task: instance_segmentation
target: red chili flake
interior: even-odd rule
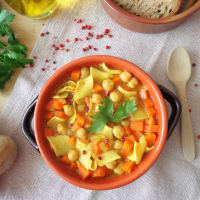
[[[102,160],[102,157],[100,156],[98,156],[98,160]]]
[[[77,22],[78,23],[82,23],[82,19],[78,19]]]
[[[46,32],[47,35],[51,33],[47,32]]]
[[[110,30],[109,29],[105,29],[104,34],[106,34],[110,32]]]
[[[56,61],[53,61],[53,64],[56,64]]]
[[[56,68],[53,68],[53,71],[56,71]]]
[[[84,30],[86,29],[86,26],[83,26],[81,27],[83,31]]]
[[[43,33],[41,33],[40,36],[42,37],[46,34]]]
[[[106,139],[103,141],[107,144],[110,142],[108,141],[110,140]]]
[[[121,137],[121,141],[124,142],[125,140],[124,136],[122,139]]]
[[[199,84],[194,84],[195,87],[199,86],[197,85]]]
[[[193,62],[192,67],[196,67],[196,64],[194,63]]]
[[[57,46],[54,44],[51,46],[54,48]]]
[[[103,38],[105,36],[102,34],[101,33],[100,38]]]
[[[62,48],[60,49],[64,51],[65,49],[66,48]]]
[[[64,46],[64,44],[59,44],[59,45],[62,49]]]
[[[110,34],[109,33],[108,37],[111,38],[114,36]]]
[[[97,34],[96,37],[96,39],[99,39],[100,37],[101,36]]]
[[[68,39],[65,41],[68,43],[71,41]]]
[[[45,68],[40,69],[43,71],[45,71]]]
[[[34,63],[30,63],[30,68],[34,67]]]
[[[83,41],[83,39],[80,39],[78,40]]]
[[[108,45],[107,44],[105,48],[107,49],[109,49],[112,48]]]
[[[200,139],[200,135],[198,135],[197,138]]]
[[[97,51],[99,49],[95,48],[94,47],[94,51]]]
[[[37,59],[37,56],[33,56],[33,59]]]
[[[47,67],[48,68],[50,68],[49,64]]]
[[[74,20],[75,21],[77,21],[76,17]]]
[[[92,26],[90,25],[86,25],[86,28],[89,30],[93,29],[92,28]]]
[[[79,39],[78,38],[74,38],[74,42],[77,42]]]
[[[189,109],[189,112],[192,112],[192,109]]]
[[[84,156],[86,154],[86,150],[83,150],[82,153]]]
[[[92,49],[92,46],[90,45],[88,45],[88,49]]]
[[[71,49],[66,49],[66,53],[67,52]]]
[[[47,59],[44,61],[47,63],[50,61]]]
[[[93,33],[89,32],[88,31],[88,35],[89,37],[93,37],[95,35]]]
[[[87,49],[86,48],[82,48],[82,50],[84,53]]]
[[[59,47],[55,47],[56,52],[58,49],[59,51]]]

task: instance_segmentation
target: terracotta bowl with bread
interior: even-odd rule
[[[111,18],[116,22],[125,28],[136,32],[145,33],[155,33],[164,32],[174,28],[179,25],[200,9],[200,0],[177,0],[171,1],[153,0],[149,1],[143,0],[142,1],[136,0],[101,0],[104,9]]]

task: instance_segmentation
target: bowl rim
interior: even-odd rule
[[[196,12],[196,11],[200,9],[200,0],[199,0],[192,6],[188,9],[183,12],[180,13],[176,15],[162,18],[156,19],[150,19],[139,16],[137,16],[128,12],[121,8],[115,3],[111,0],[101,0],[102,2],[104,1],[107,5],[108,6],[119,15],[120,15],[125,18],[127,18],[134,21],[145,24],[166,24],[175,22],[183,19],[191,15]]]
[[[58,175],[70,183],[74,185],[85,189],[96,190],[105,190],[112,189],[126,185],[132,182],[143,175],[147,171],[151,168],[158,158],[164,146],[166,140],[168,127],[168,119],[165,101],[157,85],[148,74],[136,65],[124,59],[112,56],[104,55],[95,55],[93,56],[89,56],[80,58],[72,61],[66,64],[53,74],[45,84],[41,91],[37,101],[35,110],[34,119],[34,126],[36,139],[41,155],[49,167]],[[41,123],[41,117],[39,118],[42,109],[43,109],[42,105],[42,101],[45,101],[45,94],[48,90],[57,80],[58,83],[59,77],[62,76],[64,71],[67,72],[74,68],[75,65],[77,68],[81,67],[83,62],[89,62],[89,60],[97,60],[96,64],[102,63],[102,60],[106,62],[111,59],[113,59],[115,63],[119,62],[123,64],[123,66],[129,65],[129,68],[135,68],[133,69],[139,73],[144,79],[148,79],[148,86],[151,87],[153,92],[158,100],[161,115],[161,119],[162,123],[160,139],[158,143],[158,146],[153,155],[153,156],[149,157],[148,160],[147,166],[142,166],[137,176],[133,179],[131,175],[123,179],[119,181],[112,182],[112,184],[105,183],[97,184],[87,181],[78,181],[67,175],[61,171],[57,168],[56,168],[55,164],[52,160],[49,151],[47,154],[47,149],[42,142],[42,135],[38,133],[42,133],[40,125]]]

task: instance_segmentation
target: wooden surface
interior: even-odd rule
[[[7,6],[5,2],[3,2],[5,1],[1,2],[0,7],[9,11],[15,14],[16,16],[14,21],[11,25],[11,26],[15,33],[17,39],[28,48],[28,56],[29,56],[32,50],[42,28],[46,20],[34,20],[23,16],[18,14],[13,10]],[[14,86],[16,80],[18,76],[21,71],[21,69],[19,69],[15,71],[15,72],[12,76],[11,80],[7,82],[6,86],[4,90],[0,90],[0,113],[7,102],[10,95]]]

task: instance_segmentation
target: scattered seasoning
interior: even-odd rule
[[[89,107],[87,106],[85,110],[87,113],[89,111]]]
[[[77,42],[79,39],[78,38],[74,38],[74,42]]]
[[[83,150],[82,153],[84,156],[86,154],[86,150]]]
[[[53,68],[53,71],[56,71],[56,68]]]
[[[41,24],[44,26],[45,26],[45,24]]]
[[[196,64],[194,63],[193,62],[192,67],[196,67]]]
[[[88,35],[89,37],[93,37],[95,35],[93,33],[89,32],[88,31]]]
[[[47,59],[44,61],[47,63],[50,61]]]
[[[45,71],[45,68],[40,69],[43,71]]]
[[[58,49],[59,51],[59,47],[55,47],[56,52]]]
[[[108,141],[110,140],[106,139],[103,141],[107,144],[110,142]]]
[[[53,64],[56,64],[56,61],[53,61]]]
[[[51,33],[47,32],[46,32],[47,35]]]
[[[41,33],[40,36],[42,37],[46,34],[43,33]]]
[[[105,29],[104,34],[108,34],[110,31],[109,29]]]
[[[108,45],[107,44],[105,48],[107,49],[109,49],[112,48]]]
[[[99,49],[95,48],[94,47],[94,51],[97,51]]]
[[[37,59],[37,56],[33,56],[33,59]]]
[[[199,86],[197,85],[199,84],[194,84],[195,87]]]
[[[199,135],[197,137],[200,141],[200,135]]]
[[[100,156],[98,156],[98,160],[102,160],[102,157]]]
[[[57,36],[54,36],[53,39],[57,39]]]
[[[101,33],[100,38],[103,38],[105,36],[102,34]]]
[[[189,109],[189,112],[192,112],[192,109]]]
[[[121,137],[121,141],[124,142],[125,140],[124,136],[122,139]]]
[[[57,46],[54,44],[51,46],[54,48]]]
[[[93,26],[89,25],[84,26],[87,28],[85,29],[91,30],[93,28],[91,27]]]
[[[84,30],[86,29],[86,26],[83,26],[81,27],[83,31]]]
[[[90,45],[88,45],[88,49],[92,49],[92,46]]]
[[[87,49],[86,48],[82,48],[82,50],[84,53]]]
[[[57,54],[55,53],[57,52],[53,52],[53,55]]]
[[[75,21],[77,21],[76,17],[74,20]]]
[[[100,39],[100,35],[97,34],[96,37],[96,39]]]
[[[89,37],[85,37],[86,40],[89,40]]]
[[[78,40],[83,41],[83,39],[80,39]]]
[[[78,23],[82,23],[83,22],[82,19],[78,19],[77,22]]]
[[[59,44],[59,45],[62,49],[64,46],[64,44]]]
[[[66,49],[66,53],[67,52],[71,49]]]
[[[114,36],[110,34],[109,33],[108,37],[111,38]]]
[[[49,64],[47,67],[48,68],[50,68]]]
[[[68,39],[66,39],[66,42],[69,43],[71,41]]]
[[[29,64],[30,68],[34,67],[34,63],[31,63]]]
[[[66,48],[62,48],[60,49],[64,51],[65,49]]]

